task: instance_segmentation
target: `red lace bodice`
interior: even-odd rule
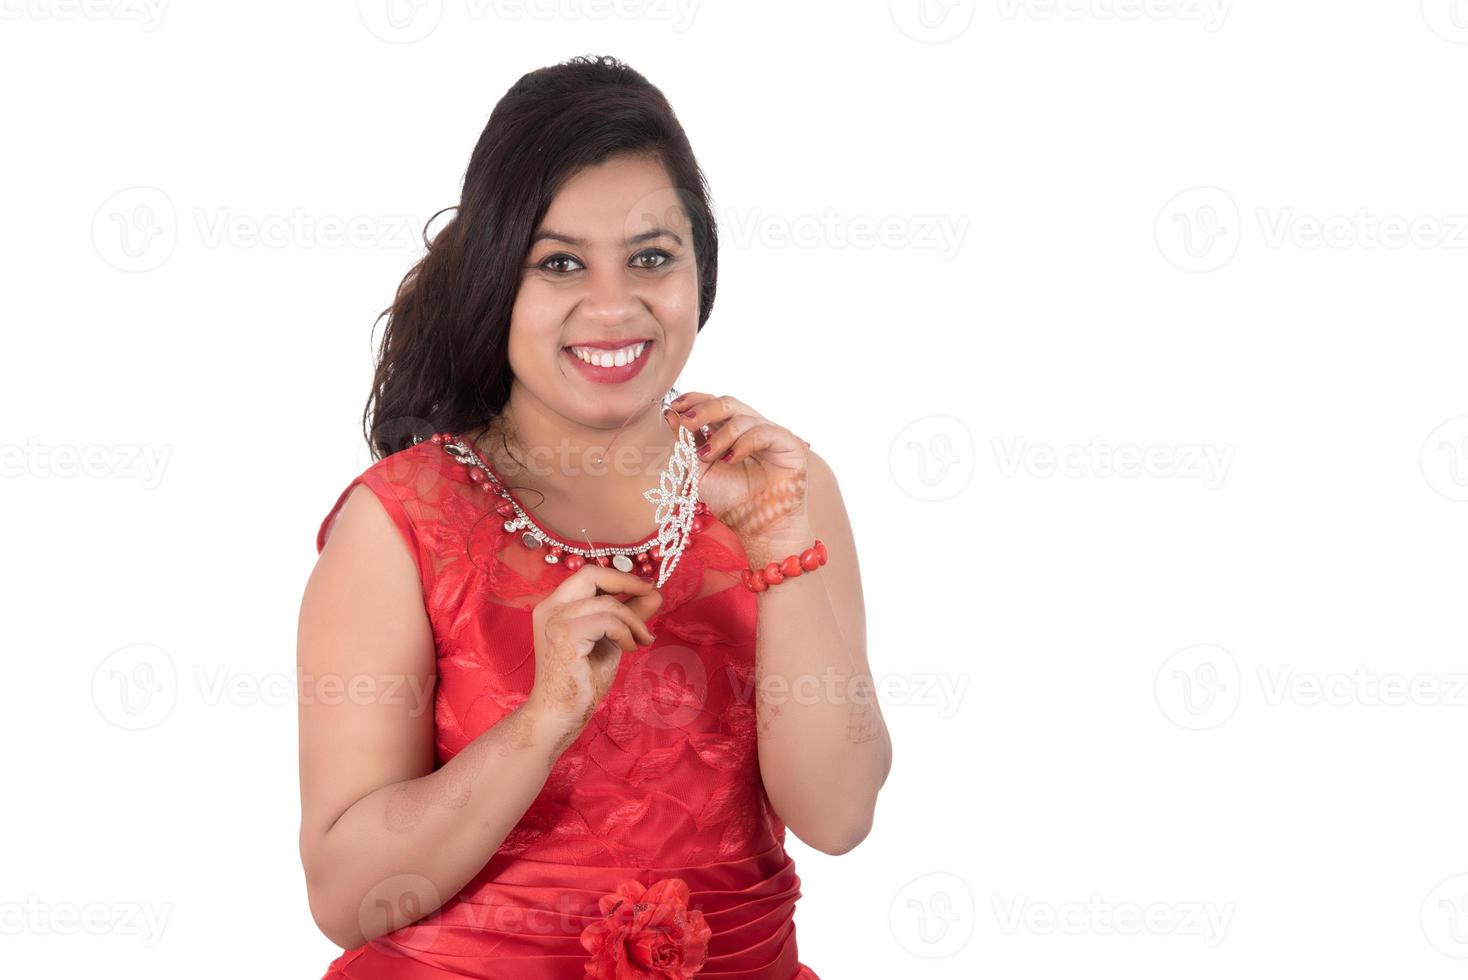
[[[581,978],[588,954],[579,941],[582,927],[600,917],[596,902],[628,877],[646,885],[676,875],[688,883],[690,909],[701,909],[712,932],[701,977],[779,980],[816,975],[797,961],[793,916],[800,881],[784,848],[785,829],[769,805],[759,774],[753,689],[757,598],[738,579],[748,560],[735,534],[709,513],[663,586],[664,601],[647,625],[658,638],[651,648],[622,654],[615,683],[580,735],[557,760],[541,792],[487,866],[455,897],[430,916],[338,957],[326,977],[442,978],[447,977]],[[364,483],[383,505],[415,559],[436,647],[435,727],[437,760],[440,766],[526,699],[534,681],[533,608],[571,573],[564,565],[544,562],[545,548],[527,548],[495,509],[502,499],[436,442],[426,441],[378,461],[349,483],[319,527],[318,552],[350,490]]]

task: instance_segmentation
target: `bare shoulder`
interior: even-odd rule
[[[383,558],[403,549],[398,539],[393,520],[382,501],[366,483],[358,483],[343,501],[327,534],[321,556],[323,560],[334,550],[339,556],[344,552],[351,552],[353,557],[362,557],[364,551],[374,557]]]
[[[359,483],[347,496],[327,534],[325,542],[306,586],[302,610],[302,626],[314,621],[342,636],[358,633],[366,623],[372,630],[384,631],[399,642],[399,657],[422,658],[424,640],[432,644],[417,565],[387,509],[370,487]]]
[[[836,473],[825,459],[813,451],[808,451],[807,480],[808,507],[813,524],[818,534],[842,532],[850,535],[850,525]]]
[[[826,460],[813,450],[808,450],[808,479],[812,484],[819,483],[822,487],[837,488],[837,478],[832,468]]]
[[[302,815],[302,856],[311,875],[319,841],[334,822],[353,803],[379,787],[428,773],[433,765],[433,687],[436,674],[435,649],[416,566],[390,516],[369,487],[358,484],[343,503],[305,587],[298,626],[297,649]]]

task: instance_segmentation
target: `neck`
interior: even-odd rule
[[[622,488],[639,492],[656,483],[676,444],[676,434],[665,420],[660,400],[640,407],[629,417],[588,423],[565,417],[526,390],[517,380],[494,431],[479,443],[493,456],[505,477],[541,490],[546,496],[563,500],[620,498],[626,495]]]

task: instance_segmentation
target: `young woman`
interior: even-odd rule
[[[348,484],[323,522],[299,620],[301,851],[312,913],[322,932],[347,950],[327,970],[330,978],[815,978],[798,959],[792,917],[801,882],[784,848],[786,828],[823,853],[844,854],[868,834],[891,748],[871,682],[856,550],[835,477],[805,441],[736,397],[671,393],[715,296],[717,237],[702,174],[667,100],[638,73],[610,58],[582,58],[527,74],[500,100],[473,152],[456,209],[391,305],[366,421],[376,462]]]

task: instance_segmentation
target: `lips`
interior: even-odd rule
[[[610,342],[602,341],[590,341],[563,348],[562,354],[581,375],[594,383],[609,384],[623,383],[637,376],[642,370],[652,351],[653,340],[619,340]],[[639,344],[643,344],[640,355],[620,365],[602,366],[588,362],[578,355],[575,348],[604,351],[635,347]]]
[[[581,341],[566,347],[588,347],[606,350],[613,350],[644,342],[651,342],[651,338],[641,337],[634,338],[603,340],[591,340]]]

